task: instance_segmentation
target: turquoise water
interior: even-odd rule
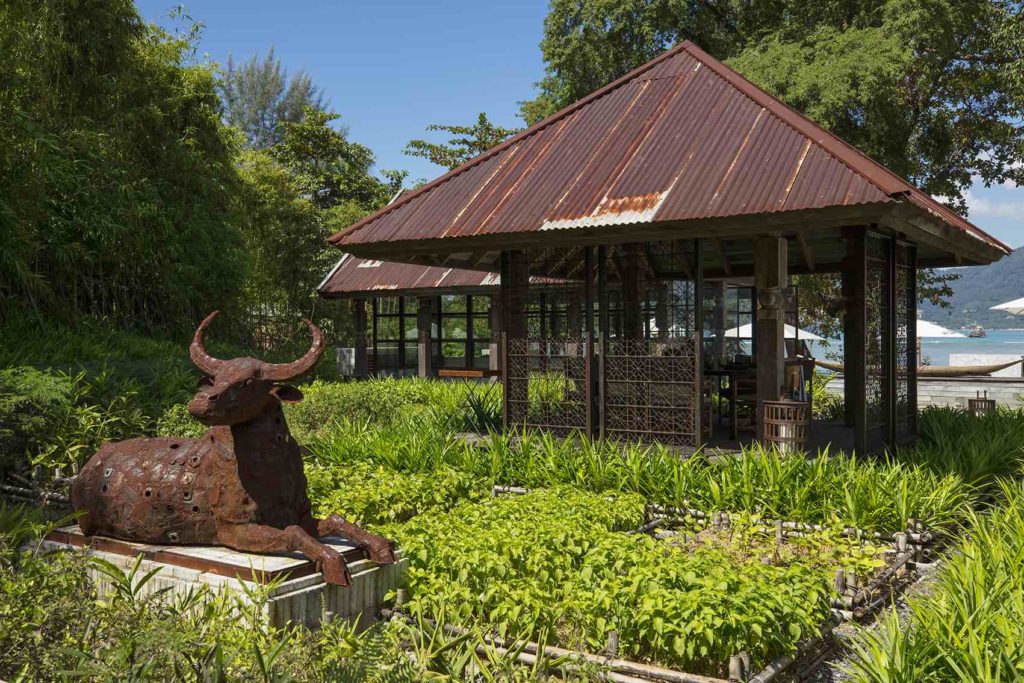
[[[1024,330],[988,330],[985,338],[928,338],[922,339],[922,355],[928,359],[934,365],[948,365],[950,353],[991,354],[1007,354],[1024,356]]]
[[[949,365],[950,354],[1003,354],[1024,356],[1024,329],[1012,330],[988,330],[986,338],[922,338],[921,354],[929,365]],[[819,357],[838,359],[834,356],[841,355],[841,340],[823,348],[820,343],[812,344],[812,353]]]

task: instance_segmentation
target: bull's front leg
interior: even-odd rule
[[[391,564],[397,561],[394,551],[395,547],[394,542],[384,537],[367,532],[357,525],[336,514],[332,514],[325,518],[318,520],[310,515],[305,518],[302,525],[310,535],[320,537],[336,535],[349,540],[367,551],[369,559],[379,564]]]
[[[300,552],[317,565],[327,583],[347,586],[351,585],[351,576],[344,558],[335,550],[321,543],[301,526],[294,525],[281,529],[265,525],[251,524],[237,524],[218,527],[218,542],[234,549],[247,552]]]

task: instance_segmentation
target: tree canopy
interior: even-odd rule
[[[250,148],[264,149],[280,142],[283,133],[282,124],[301,121],[307,108],[322,110],[326,107],[323,91],[314,85],[310,76],[301,71],[290,77],[271,47],[263,58],[255,55],[238,66],[230,55],[219,88],[225,107],[225,117],[228,123],[242,131]]]
[[[427,131],[443,131],[453,135],[446,143],[434,143],[421,139],[415,139],[409,142],[404,151],[407,155],[425,158],[436,164],[448,169],[452,169],[492,148],[520,130],[513,128],[503,128],[492,123],[487,117],[482,111],[474,124],[464,126],[433,124],[427,127]]]

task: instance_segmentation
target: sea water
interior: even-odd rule
[[[925,338],[921,339],[921,352],[924,362],[930,365],[949,365],[950,354],[972,354],[1017,355],[1024,356],[1024,329],[1006,329],[1002,330],[987,330],[987,337],[975,338],[963,337]],[[809,342],[810,350],[815,357],[842,362],[842,339],[830,342]]]
[[[922,344],[921,349],[922,356],[933,365],[949,365],[950,354],[978,354],[1019,355],[1024,356],[1024,329],[1012,329],[1008,330],[987,330],[987,336],[982,338],[925,338],[921,340]]]

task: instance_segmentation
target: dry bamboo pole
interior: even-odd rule
[[[0,487],[0,491],[8,494],[13,498],[24,500],[28,502],[36,502],[40,501],[44,502],[53,501],[64,503],[70,503],[69,497],[59,494],[3,484]]]
[[[834,628],[840,623],[840,618],[834,614],[819,627],[819,634],[802,642],[797,645],[796,652],[791,655],[782,655],[774,660],[758,673],[748,679],[747,683],[766,683],[772,680],[785,671],[808,652],[821,645],[830,637]]]
[[[493,485],[491,494],[493,498],[502,494],[510,494],[521,495],[529,493],[530,489],[524,487],[512,486],[505,486]]]
[[[910,541],[917,543],[927,543],[934,540],[934,534],[916,520],[910,519],[908,523],[908,532],[874,532],[854,527],[846,527],[841,530],[843,537],[870,538],[877,540],[895,541],[898,534],[905,533]],[[711,519],[715,519],[719,513],[711,514],[705,511],[684,507],[674,507],[651,504],[646,507],[653,513],[669,517],[673,515],[681,515],[685,517],[691,517],[698,521]],[[786,532],[819,532],[829,530],[825,525],[790,521],[781,521],[782,527]],[[760,526],[773,530],[780,520],[762,520]]]
[[[725,679],[710,677],[663,668],[611,657],[590,654],[553,646],[541,647],[538,643],[528,642],[517,649],[522,653],[533,657],[529,663],[533,664],[540,653],[546,654],[558,659],[564,658],[569,661],[581,662],[608,668],[608,680],[624,683],[631,681],[657,681],[667,683],[728,683]],[[487,646],[496,651],[506,653],[513,649],[511,644],[492,636],[483,636]],[[409,615],[397,610],[385,608],[381,610],[381,615],[387,619],[400,619],[412,624],[416,621]],[[465,630],[445,623],[441,628],[450,635],[462,635]],[[565,665],[558,665],[551,668],[562,669]]]

